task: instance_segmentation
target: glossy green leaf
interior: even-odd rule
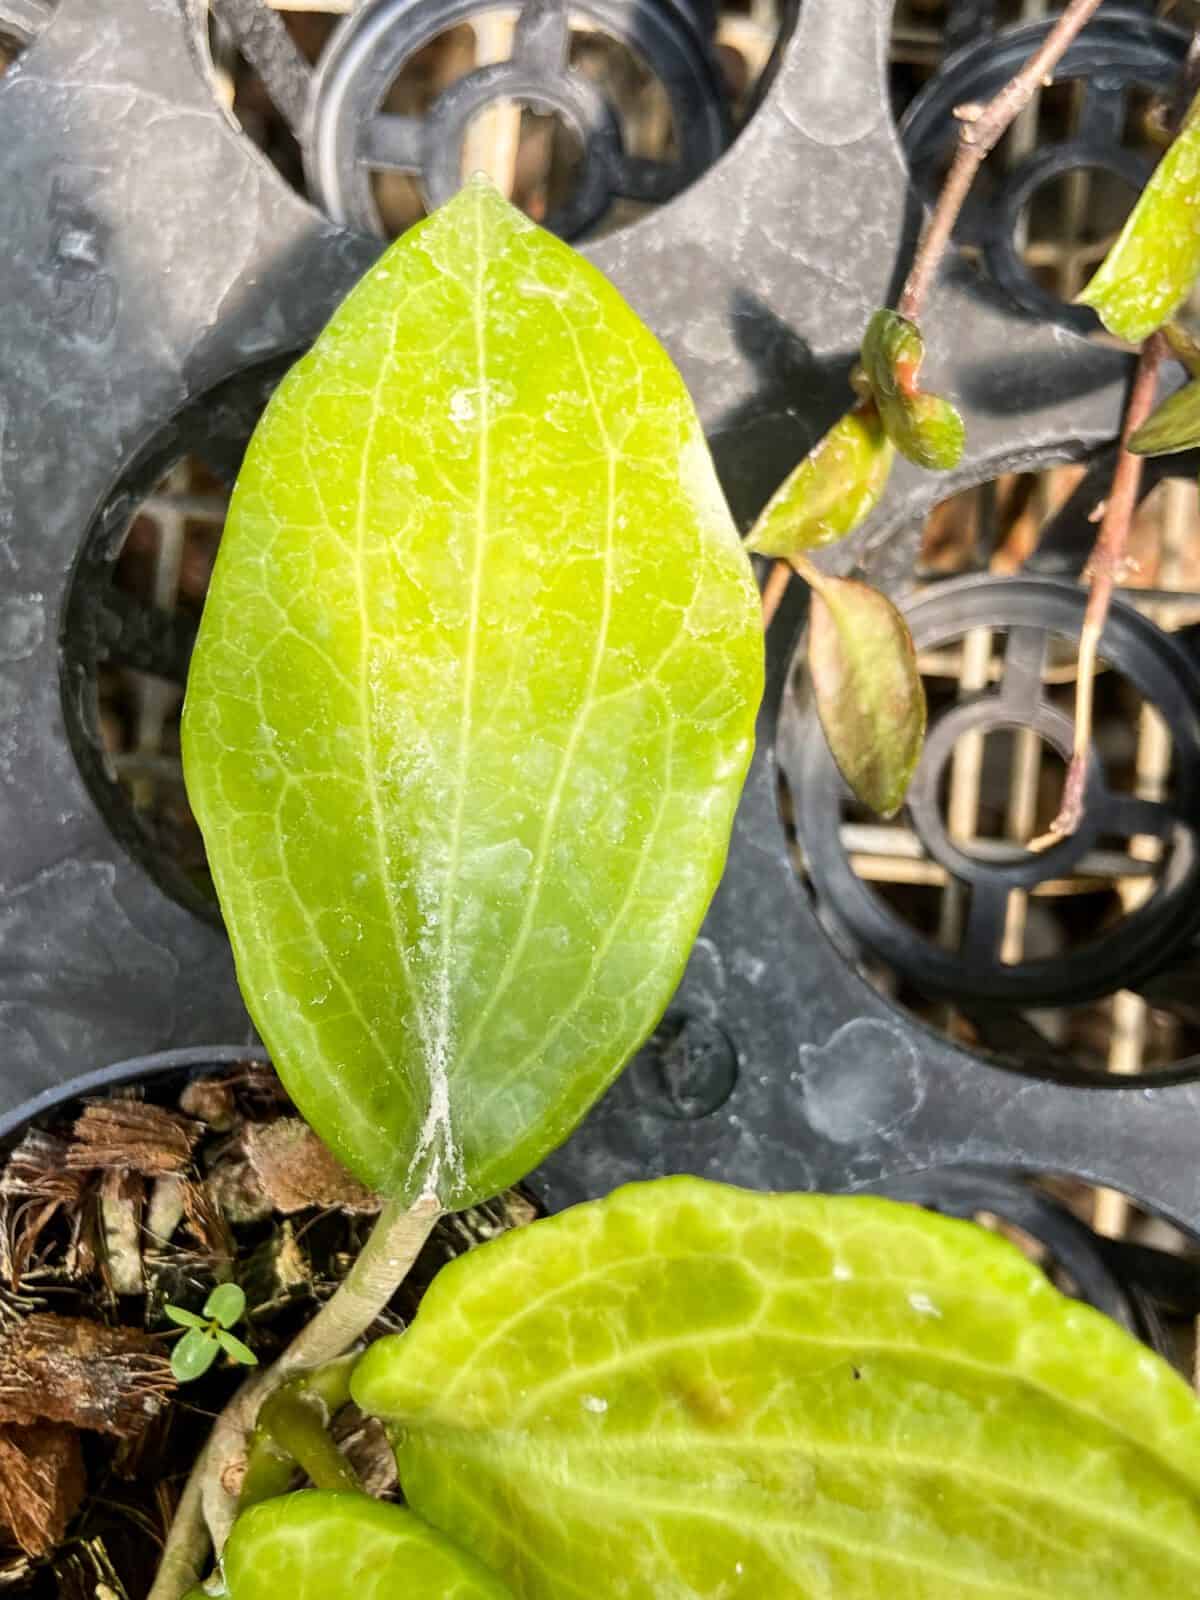
[[[225,1353],[235,1361],[244,1365],[258,1365],[258,1358],[251,1348],[227,1330],[222,1328],[218,1330],[215,1336],[216,1342]]]
[[[1138,454],[1153,456],[1193,448],[1200,443],[1200,381],[1193,381],[1170,395],[1129,439],[1129,449]]]
[[[746,548],[756,553],[783,558],[835,542],[861,524],[878,503],[888,480],[895,450],[884,431],[876,408],[856,407],[839,420],[781,484],[760,515],[746,541]]]
[[[183,737],[188,790],[205,839],[248,1006],[295,1101],[340,1159],[370,1186],[405,1201],[428,1189],[454,1209],[522,1177],[568,1132],[649,1031],[673,992],[719,874],[750,749],[763,665],[758,595],[683,382],[663,351],[603,277],[566,245],[534,226],[481,179],[387,250],[279,389],[251,443],[233,499],[191,669]]]
[[[218,1355],[218,1346],[214,1337],[207,1330],[193,1328],[186,1332],[172,1348],[170,1362],[171,1370],[178,1381],[182,1383],[192,1381],[204,1375],[212,1365]]]
[[[822,575],[805,567],[805,574],[814,585],[808,631],[807,660],[815,704],[829,747],[842,774],[859,800],[884,816],[891,816],[900,806],[921,753],[926,723],[926,701],[911,636],[903,617],[886,597],[864,583]]]
[[[244,1314],[246,1305],[246,1295],[239,1285],[232,1283],[224,1283],[215,1287],[206,1300],[204,1312],[207,1317],[214,1319],[225,1328],[233,1328]]]
[[[1200,98],[1192,106],[1184,126],[1159,163],[1102,264],[1077,300],[1094,308],[1109,332],[1132,343],[1140,343],[1169,319],[1188,294],[1200,271]]]
[[[208,1325],[205,1318],[183,1308],[167,1303],[162,1308],[164,1316],[172,1322],[182,1327],[203,1329]]]
[[[629,1187],[490,1243],[442,1269],[409,1331],[369,1348],[352,1381],[356,1401],[394,1424],[403,1491],[414,1510],[504,1575],[523,1600],[661,1600],[700,1596],[736,1600],[1142,1600],[1200,1592],[1200,1406],[1185,1382],[1108,1319],[1061,1296],[1013,1246],[980,1228],[879,1199],[747,1193],[687,1177]]]
[[[923,337],[915,324],[890,309],[881,309],[871,318],[862,347],[862,360],[885,430],[897,449],[917,465],[934,470],[947,470],[959,463],[965,443],[965,429],[960,414],[948,400],[920,389],[918,380],[925,353]]]
[[[242,1514],[233,1528],[223,1554],[224,1577],[230,1600],[513,1600],[508,1589],[495,1576],[437,1532],[400,1507],[353,1493],[308,1490],[264,1502]]]

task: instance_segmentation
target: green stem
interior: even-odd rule
[[[250,1443],[246,1471],[238,1504],[239,1513],[251,1505],[286,1492],[297,1464],[318,1488],[355,1490],[361,1487],[349,1464],[325,1431],[330,1420],[349,1400],[350,1377],[358,1358],[352,1355],[291,1378],[263,1402]]]
[[[282,1449],[272,1435],[262,1429],[260,1421],[254,1432],[248,1451],[246,1470],[238,1502],[239,1513],[253,1505],[283,1495],[288,1491],[297,1466],[296,1458]]]
[[[316,1488],[354,1492],[361,1489],[361,1483],[327,1430],[327,1418],[321,1409],[289,1384],[267,1397],[259,1413],[258,1426],[273,1438],[279,1449],[294,1458]]]
[[[256,1374],[239,1389],[217,1420],[208,1441],[194,1467],[167,1538],[160,1567],[147,1600],[180,1600],[199,1577],[209,1539],[219,1556],[234,1520],[239,1481],[246,1465],[248,1436],[265,1398],[300,1370],[322,1367],[345,1353],[367,1330],[399,1288],[442,1212],[435,1197],[423,1196],[410,1210],[394,1202],[386,1203],[366,1243],[339,1288],[272,1366]]]

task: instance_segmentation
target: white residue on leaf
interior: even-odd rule
[[[553,286],[539,279],[525,279],[516,284],[516,292],[520,297],[549,299],[561,303],[567,302],[571,296],[566,289]]]
[[[474,420],[476,413],[476,398],[473,392],[467,389],[456,389],[450,397],[449,413],[451,421],[458,427],[462,427]]]
[[[941,1318],[943,1312],[928,1295],[922,1292],[914,1291],[908,1294],[908,1302],[911,1308],[920,1315],[928,1317]]]
[[[833,1278],[838,1281],[847,1281],[853,1278],[853,1274],[852,1269],[840,1260],[833,1264],[832,1273]]]
[[[450,955],[444,943],[440,925],[446,908],[443,903],[444,875],[448,866],[428,841],[423,852],[422,870],[415,872],[413,881],[420,920],[415,953],[418,966],[426,975],[421,984],[424,993],[421,1058],[426,1081],[427,1097],[424,1116],[409,1166],[409,1182],[421,1177],[423,1192],[445,1198],[446,1191],[462,1181],[462,1158],[454,1137],[451,1102],[450,1071],[455,1047]]]
[[[512,384],[502,380],[488,380],[481,385],[461,387],[451,393],[449,405],[449,416],[452,423],[461,430],[474,422],[479,414],[481,400],[485,402],[485,415],[514,403],[516,392]]]
[[[432,1041],[426,1057],[429,1086],[429,1101],[409,1172],[416,1171],[424,1161],[427,1167],[424,1190],[436,1196],[440,1194],[439,1186],[444,1162],[451,1174],[458,1174],[460,1161],[453,1139],[449,1089],[448,1056],[444,1036]]]
[[[608,1402],[603,1398],[592,1395],[584,1395],[581,1401],[583,1408],[589,1412],[597,1415],[605,1413],[608,1408]]]
[[[460,874],[463,882],[479,884],[494,893],[517,895],[524,888],[533,860],[533,853],[517,839],[513,839],[476,847],[464,853],[460,865]]]

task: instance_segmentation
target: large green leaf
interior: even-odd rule
[[[478,181],[390,248],[277,391],[252,442],[238,482],[192,664],[184,726],[185,767],[250,1011],[300,1109],[346,1165],[371,1186],[404,1201],[429,1188],[456,1208],[524,1176],[572,1127],[650,1030],[673,990],[719,874],[750,749],[763,665],[757,594],[684,384],[663,351],[600,273]]]
[[[357,1403],[394,1424],[402,1485],[411,1507],[503,1575],[522,1600],[967,1600],[1149,1600],[1200,1593],[1200,1407],[1186,1384],[1111,1321],[1061,1296],[1014,1247],[976,1227],[878,1199],[754,1194],[684,1177],[635,1186],[509,1235],[442,1269],[407,1333],[374,1344],[351,1380]]]
[[[1196,98],[1176,139],[1166,151],[1101,265],[1077,300],[1094,308],[1111,334],[1138,344],[1167,321],[1187,295],[1200,272],[1200,97]]]
[[[498,1579],[406,1510],[351,1492],[304,1491],[261,1503],[240,1516],[226,1544],[222,1563],[229,1600],[511,1600],[511,1594]]]
[[[781,484],[757,519],[745,543],[748,551],[776,557],[786,557],[833,543],[858,527],[876,506],[887,483],[895,453],[873,403],[857,406],[840,418]]]

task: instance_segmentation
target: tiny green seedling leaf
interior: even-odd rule
[[[428,1191],[454,1210],[521,1178],[562,1140],[647,1035],[674,991],[720,872],[753,738],[763,659],[758,593],[683,382],[658,343],[593,266],[478,181],[389,247],[271,399],[239,476],[191,666],[183,731],[185,769],[250,1011],[295,1102],[336,1155],[368,1185],[403,1204]]]
[[[838,421],[782,483],[760,515],[746,541],[746,548],[754,553],[783,558],[832,543],[857,528],[877,504],[887,483],[895,453],[874,403],[855,407]]]
[[[805,562],[800,571],[813,588],[808,635],[807,660],[817,713],[837,766],[859,800],[886,818],[899,809],[921,753],[926,723],[926,701],[911,636],[902,616],[887,598],[864,583],[826,576]]]
[[[170,1365],[178,1381],[186,1383],[207,1373],[222,1348],[233,1360],[246,1365],[256,1365],[258,1358],[250,1348],[228,1331],[243,1315],[246,1303],[245,1294],[238,1285],[227,1283],[216,1286],[207,1298],[202,1316],[170,1304],[163,1307],[166,1318],[188,1330],[173,1348]]]
[[[1200,443],[1200,381],[1193,381],[1171,394],[1129,439],[1128,448],[1135,453],[1152,456],[1170,453],[1192,448]]]
[[[218,1345],[207,1327],[188,1329],[173,1347],[170,1360],[171,1370],[179,1383],[194,1381],[204,1375],[211,1367],[218,1354]]]
[[[877,310],[869,323],[860,355],[885,431],[898,450],[915,464],[933,470],[948,470],[957,464],[963,454],[966,433],[960,414],[949,401],[919,389],[918,377],[925,354],[924,340],[916,325],[891,309]]]
[[[1200,97],[1192,105],[1179,134],[1163,156],[1103,262],[1077,300],[1095,310],[1109,332],[1132,343],[1139,343],[1170,319],[1200,274]]]
[[[167,1319],[182,1327],[204,1329],[208,1324],[204,1317],[180,1307],[168,1303],[163,1305],[163,1313]]]
[[[308,1490],[259,1503],[239,1516],[226,1545],[222,1562],[229,1600],[416,1600],[513,1600],[503,1583],[467,1554],[407,1510],[354,1493]]]
[[[215,1287],[208,1297],[204,1307],[205,1316],[215,1321],[223,1328],[232,1328],[240,1321],[245,1312],[246,1300],[245,1293],[239,1285],[232,1283],[224,1283]]]
[[[402,1489],[411,1508],[504,1577],[523,1600],[721,1595],[726,1600],[967,1600],[1153,1600],[1200,1589],[1200,1403],[1181,1378],[1109,1319],[1063,1296],[1010,1244],[976,1226],[880,1199],[749,1193],[686,1177],[627,1187],[483,1246],[439,1273],[408,1331],[368,1348],[351,1382],[357,1404],[394,1425]]]
[[[258,1365],[258,1357],[247,1345],[226,1329],[222,1328],[216,1330],[214,1335],[216,1342],[224,1352],[240,1365]]]

